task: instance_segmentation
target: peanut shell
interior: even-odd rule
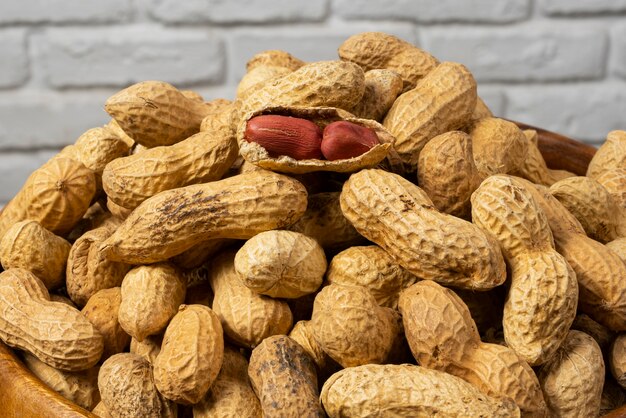
[[[118,314],[121,303],[121,287],[115,287],[113,288],[100,290],[93,295],[81,311],[101,334],[104,340],[104,348],[102,360],[105,360],[112,355],[125,351],[129,345],[131,337],[124,331],[118,321]]]
[[[403,87],[403,81],[400,75],[394,71],[383,69],[375,69],[365,72],[365,88],[362,100],[353,108],[349,111],[359,118],[375,120],[381,122],[386,114],[402,91]]]

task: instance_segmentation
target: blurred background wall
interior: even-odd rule
[[[479,83],[479,93],[497,115],[548,128],[597,145],[611,129],[626,129],[626,0],[213,0],[0,0],[0,205],[12,197],[30,173],[64,145],[74,142],[83,131],[109,121],[102,105],[108,96],[131,83],[154,78],[199,91],[207,100],[218,97],[233,98],[238,80],[244,72],[246,61],[256,52],[267,49],[284,49],[304,60],[336,59],[336,49],[348,36],[363,31],[382,31],[393,33],[433,53],[438,59],[460,61],[472,70]]]

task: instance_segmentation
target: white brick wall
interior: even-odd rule
[[[626,129],[626,0],[359,0],[119,0],[97,1],[73,0],[0,0],[0,191],[0,204],[7,201],[21,185],[29,173],[62,146],[72,142],[86,129],[108,122],[102,106],[107,97],[126,85],[143,79],[162,79],[198,91],[207,98],[232,97],[249,57],[261,49],[284,49],[305,60],[333,59],[340,42],[356,32],[375,30],[390,32],[423,47],[442,59],[464,62],[480,81],[480,94],[498,115],[538,125],[599,145],[610,129]]]

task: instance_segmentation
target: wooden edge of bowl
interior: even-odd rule
[[[30,372],[10,348],[0,341],[0,404],[3,418],[38,418],[44,416],[54,418],[58,417],[69,418],[80,418],[89,417],[96,418],[97,416],[66,399],[50,388]]]
[[[30,372],[10,348],[0,341],[0,404],[4,418],[40,418],[44,411],[48,417],[80,418],[85,417],[96,418],[97,416],[67,400],[47,386]],[[596,150],[595,148],[559,134],[518,122],[514,122],[522,129],[535,129],[538,133],[540,150],[549,168],[566,170],[579,175],[585,175],[587,167]],[[626,405],[604,416],[610,418],[626,418]]]

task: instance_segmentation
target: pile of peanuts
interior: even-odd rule
[[[417,417],[594,417],[625,404],[626,400],[626,296],[626,131],[612,131],[593,159],[585,176],[548,168],[538,148],[538,133],[494,116],[478,96],[475,79],[463,64],[439,61],[428,53],[387,33],[370,32],[353,35],[340,46],[338,60],[306,63],[284,51],[268,50],[251,57],[235,98],[206,101],[193,91],[182,91],[162,81],[144,81],[110,96],[104,108],[113,117],[107,125],[89,130],[34,172],[0,216],[0,340],[19,351],[27,367],[53,390],[100,417]]]

